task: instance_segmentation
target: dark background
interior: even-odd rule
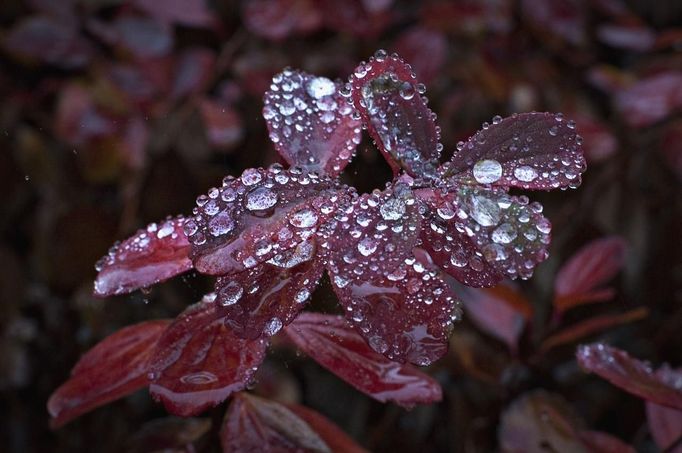
[[[619,313],[643,306],[650,310],[645,319],[592,335],[653,363],[682,364],[681,248],[682,86],[672,89],[654,83],[638,92],[634,109],[619,98],[639,81],[662,74],[682,75],[682,3],[675,1],[488,1],[449,2],[280,0],[269,2],[208,1],[208,15],[197,0],[187,0],[182,14],[171,18],[175,2],[124,0],[0,1],[0,443],[4,451],[118,451],[140,447],[149,436],[187,436],[198,451],[218,451],[217,432],[225,404],[205,414],[213,423],[209,431],[172,419],[142,391],[92,412],[57,431],[49,431],[45,402],[83,352],[112,331],[141,320],[174,316],[208,290],[210,281],[191,273],[146,291],[100,301],[91,295],[95,263],[113,243],[150,222],[191,210],[196,196],[219,183],[223,176],[277,161],[259,110],[271,76],[287,65],[330,77],[346,77],[358,62],[382,48],[399,51],[427,85],[431,108],[437,113],[446,153],[495,115],[534,110],[563,112],[578,121],[578,131],[584,136],[589,169],[579,190],[534,194],[555,227],[550,257],[522,287],[535,309],[533,326],[525,331],[518,356],[465,319],[456,329],[450,354],[428,370],[443,384],[444,401],[409,411],[371,401],[313,363],[287,350],[272,349],[253,390],[272,398],[303,403],[325,414],[372,451],[490,451],[498,448],[497,426],[511,400],[539,387],[563,396],[582,425],[608,432],[644,451],[657,451],[648,431],[643,402],[579,371],[574,359],[575,343],[540,354],[537,348],[549,328],[553,279],[559,265],[590,240],[616,233],[629,243],[626,265],[613,284],[617,295],[608,303],[575,308],[562,321],[566,326],[597,314]],[[363,192],[382,186],[391,178],[388,166],[366,138],[342,178]],[[312,297],[315,308],[334,307],[334,296],[325,284]]]

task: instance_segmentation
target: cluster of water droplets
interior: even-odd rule
[[[358,110],[362,111],[365,117],[366,124],[378,147],[394,159],[412,174],[427,177],[435,176],[439,157],[443,147],[439,142],[440,130],[435,124],[436,116],[427,106],[428,100],[424,95],[426,91],[425,86],[418,82],[410,67],[395,54],[389,56],[384,50],[379,50],[367,63],[363,62],[355,69],[343,94],[349,98],[350,103],[356,102]],[[356,98],[351,96],[352,91],[360,94]]]
[[[352,157],[361,139],[360,123],[354,118],[355,114],[353,107],[343,100],[339,93],[337,84],[326,77],[317,77],[289,69],[273,77],[272,83],[264,101],[263,115],[268,125],[271,140],[279,151],[293,164],[330,173],[338,173]]]

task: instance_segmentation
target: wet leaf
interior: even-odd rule
[[[323,271],[323,264],[314,257],[316,251],[314,242],[305,242],[291,253],[284,253],[287,259],[271,261],[278,264],[263,263],[254,268],[226,277],[219,277],[216,283],[216,301],[220,306],[219,311],[225,318],[225,324],[236,335],[242,338],[255,339],[264,336],[268,337],[277,334],[281,328],[289,324],[306,304],[318,283]]]
[[[107,255],[97,263],[98,275],[94,285],[94,295],[102,297],[127,293],[142,288],[150,286],[191,269],[193,264],[189,258],[190,245],[183,230],[183,226],[186,220],[182,217],[177,217],[158,223],[152,223],[145,228],[137,231],[135,235],[112,247]]]
[[[292,35],[303,35],[313,32],[322,26],[322,17],[320,9],[314,0],[253,0],[245,3],[243,14],[244,23],[250,31],[256,35],[273,40],[280,40]]]
[[[265,95],[263,113],[269,130],[270,138],[280,155],[292,166],[300,166],[311,171],[317,171],[332,176],[339,174],[352,158],[361,138],[360,122],[352,118],[355,111],[339,93],[340,85],[324,77],[318,77],[300,71],[286,70],[273,77],[270,89]]]
[[[244,393],[239,393],[233,400],[226,414],[220,434],[223,452],[230,453],[258,451],[268,453],[292,451],[323,453],[332,453],[331,447],[315,431],[305,420],[298,416],[284,405]]]
[[[195,266],[200,272],[212,275],[222,275],[240,272],[272,259],[279,259],[276,255],[295,248],[315,235],[320,227],[335,214],[337,209],[347,203],[352,192],[346,187],[341,187],[331,179],[302,171],[298,168],[284,170],[280,165],[274,165],[267,169],[246,169],[239,178],[226,177],[221,188],[211,188],[208,193],[197,198],[197,215],[185,223],[185,231],[192,246],[191,256]]]
[[[613,289],[602,287],[620,271],[625,262],[626,242],[620,237],[612,236],[595,240],[584,246],[569,259],[564,264],[557,273],[554,284],[554,305],[558,312],[562,312],[575,306],[608,300],[613,297]]]
[[[329,420],[318,413],[304,406],[292,404],[288,404],[286,407],[297,416],[308,424],[322,439],[334,453],[367,453],[367,451],[358,445],[346,434]]]
[[[577,434],[590,453],[636,453],[635,449],[618,438],[606,433],[595,431],[582,431]]]
[[[495,117],[490,125],[484,124],[484,127],[465,142],[460,142],[450,162],[443,167],[442,171],[446,177],[452,175],[455,182],[486,184],[535,190],[550,190],[563,187],[577,188],[581,181],[581,173],[585,171],[586,165],[580,144],[581,140],[575,131],[575,123],[559,114],[533,112],[513,115],[507,118]]]
[[[138,8],[144,11],[156,19],[161,21],[194,27],[207,27],[214,23],[213,13],[208,8],[206,4],[206,0],[167,0],[160,2],[153,0],[133,0],[132,3]]]
[[[401,405],[410,407],[418,403],[428,403],[439,401],[442,397],[441,388],[437,382],[409,365],[404,365],[391,361],[371,349],[359,333],[352,329],[342,317],[312,313],[302,313],[285,331],[297,347],[323,366],[360,391],[381,402],[393,401]]]
[[[387,56],[385,51],[379,51],[366,63],[361,63],[350,77],[351,99],[373,139],[395,173],[401,168],[413,177],[431,177],[435,176],[441,149],[438,130],[433,112],[429,109],[423,96],[425,90],[408,64],[395,55]]]
[[[667,368],[661,368],[656,372],[646,363],[631,357],[624,351],[599,343],[580,346],[576,354],[578,362],[584,370],[594,373],[607,380],[616,386],[634,395],[654,403],[677,409],[682,409],[682,375]]]
[[[670,115],[682,109],[682,71],[668,71],[651,76],[642,79],[628,87],[616,93],[614,100],[616,109],[620,112],[626,122],[632,127],[646,127],[666,118]]]
[[[148,321],[126,327],[107,337],[86,353],[72,369],[70,378],[51,395],[47,405],[51,418],[51,426],[56,428],[93,409],[125,396],[147,385],[148,363],[157,342],[169,324],[170,320]]]
[[[649,430],[657,446],[662,450],[671,453],[682,453],[682,444],[671,450],[667,450],[682,437],[682,410],[674,409],[646,401],[646,413]]]
[[[142,425],[141,429],[135,433],[129,443],[131,453],[143,453],[161,451],[168,451],[172,449],[182,449],[198,440],[207,433],[211,428],[212,423],[210,419],[206,418],[189,418],[165,417],[158,419],[154,419]]]
[[[250,341],[238,338],[225,324],[225,319],[213,297],[206,297],[200,302],[190,306],[169,326],[158,342],[149,366],[150,393],[156,400],[161,401],[170,413],[181,416],[192,416],[220,403],[233,393],[244,389],[264,358],[267,345],[265,340]]]

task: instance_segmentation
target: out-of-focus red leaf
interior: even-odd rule
[[[442,172],[447,176],[453,176],[455,181],[462,181],[481,184],[490,184],[498,186],[548,190],[564,187],[577,187],[581,181],[581,174],[586,168],[584,156],[580,145],[581,141],[575,130],[575,122],[564,118],[562,114],[540,113],[534,112],[513,115],[506,118],[494,117],[491,125],[484,124],[484,128],[475,134],[465,143],[460,142],[450,162],[443,166]]]
[[[444,195],[437,192],[419,191],[420,198],[428,203],[430,207],[423,230],[424,247],[430,254],[436,264],[465,285],[477,287],[493,286],[505,276],[512,279],[530,277],[536,265],[548,257],[547,247],[550,241],[551,224],[542,214],[543,207],[537,202],[529,203],[526,196],[517,197],[509,196],[503,188],[462,185],[455,185],[456,192],[449,192]]]
[[[648,364],[631,357],[624,351],[599,343],[580,346],[576,354],[580,366],[587,371],[592,372],[607,380],[617,387],[648,401],[677,409],[682,409],[682,373],[665,368],[661,368],[655,373]]]
[[[117,18],[113,24],[113,31],[115,34],[115,42],[130,51],[137,57],[141,58],[158,57],[168,55],[172,49],[174,40],[171,28],[167,23],[161,22],[150,17],[143,17],[124,15]]]
[[[167,410],[175,415],[188,416],[195,415],[210,407],[217,405],[233,393],[244,389],[264,358],[267,344],[263,339],[253,341],[241,339],[235,336],[227,326],[214,297],[205,297],[202,301],[189,307],[177,317],[160,338],[150,362],[150,393],[156,399],[162,401]]]
[[[1,43],[2,47],[10,53],[17,56],[36,60],[68,69],[80,68],[88,63],[92,55],[92,48],[89,42],[79,35],[75,23],[63,22],[53,17],[36,15],[28,17],[11,28]]]
[[[611,236],[592,241],[577,251],[559,270],[554,281],[554,306],[559,313],[579,305],[608,300],[613,297],[613,289],[601,287],[610,280],[620,271],[625,261],[626,243],[621,237]]]
[[[641,52],[649,50],[656,44],[656,35],[654,31],[648,28],[641,26],[628,26],[612,24],[603,24],[597,30],[597,35],[600,41],[612,47],[621,48]]]
[[[611,314],[595,317],[579,322],[560,331],[550,336],[543,341],[540,350],[544,352],[555,347],[577,341],[589,335],[596,334],[615,326],[639,320],[644,318],[649,315],[649,311],[646,307],[642,307],[620,314]]]
[[[190,250],[189,243],[183,230],[184,217],[178,217],[158,223],[152,223],[145,228],[137,231],[135,235],[116,245],[97,263],[98,275],[94,285],[94,295],[102,297],[126,293],[155,284],[191,269],[192,263],[188,256]]]
[[[152,0],[133,0],[132,3],[137,7],[158,20],[193,27],[207,27],[214,23],[213,13],[207,7],[206,0],[166,0],[162,1]]]
[[[583,139],[583,147],[587,160],[592,163],[604,161],[614,154],[617,150],[618,144],[617,140],[612,131],[606,124],[596,119],[582,115],[572,115],[576,123],[576,128],[578,132]]]
[[[667,71],[642,79],[621,91],[617,92],[615,96],[615,106],[629,125],[635,127],[644,127],[655,123],[682,109],[682,71]]]
[[[171,97],[176,99],[181,97],[198,93],[204,90],[207,84],[211,79],[213,75],[215,62],[216,58],[214,52],[205,48],[199,48],[186,49],[179,55],[175,64],[175,72],[171,89]]]
[[[213,275],[222,275],[240,272],[272,259],[278,260],[277,255],[294,248],[311,238],[325,222],[333,216],[338,208],[348,202],[351,192],[325,176],[304,172],[297,168],[285,170],[279,165],[274,165],[266,169],[246,169],[239,178],[226,177],[221,188],[213,188],[197,199],[197,215],[185,223],[185,231],[192,246],[191,256],[195,266],[200,272]]]
[[[381,402],[393,401],[401,405],[410,407],[418,403],[428,403],[439,401],[442,397],[441,388],[436,381],[409,365],[400,364],[389,360],[371,349],[360,335],[348,325],[342,317],[312,313],[303,313],[286,329],[286,333],[296,346],[330,371],[360,391]]]
[[[576,46],[585,44],[587,38],[586,21],[586,0],[522,0],[521,5],[521,15],[531,26],[547,36]]]
[[[682,179],[682,120],[677,120],[668,125],[665,130],[661,133],[661,140],[659,148],[665,159],[669,164],[671,169],[677,174],[678,178]]]
[[[103,340],[85,354],[73,368],[70,378],[51,395],[47,407],[52,418],[51,426],[56,428],[93,409],[127,395],[147,385],[148,362],[157,342],[169,324],[171,320],[155,320],[141,323],[121,329]]]
[[[125,127],[121,145],[121,152],[128,168],[138,170],[142,168],[146,160],[146,155],[145,151],[149,138],[149,129],[146,121],[139,116],[135,116],[130,119]]]
[[[334,176],[340,173],[354,155],[361,138],[361,123],[353,118],[354,110],[339,93],[340,85],[324,77],[318,77],[302,72],[287,70],[273,77],[271,88],[265,94],[263,114],[267,124],[270,138],[278,152],[290,164]]]
[[[167,79],[167,69],[164,61],[158,59],[154,59],[143,64],[114,64],[109,67],[106,76],[109,80],[124,96],[129,102],[143,105],[152,101],[160,93],[165,92],[169,83]],[[162,74],[164,77],[157,77]]]
[[[252,0],[244,4],[243,16],[245,25],[255,34],[271,40],[280,40],[292,35],[303,35],[316,31],[321,27],[323,18],[319,7],[314,0]]]
[[[172,451],[176,453],[184,452],[189,453],[194,450],[188,449],[194,445],[192,444],[210,431],[212,423],[209,418],[189,418],[165,417],[146,422],[132,437],[129,442],[127,451],[131,453],[142,453],[163,451],[168,452]]]
[[[347,0],[343,2],[343,7],[339,7],[339,3],[335,0],[318,0],[321,10],[323,21],[328,28],[340,33],[348,33],[360,37],[373,37],[379,34],[390,22],[392,15],[390,10],[393,0]]]
[[[246,393],[239,393],[234,398],[226,414],[220,434],[223,453],[260,452],[272,453],[279,452],[294,452],[331,453],[331,448],[315,430],[302,418],[280,403],[263,399]]]
[[[415,26],[400,35],[394,44],[394,49],[408,61],[409,61],[418,78],[427,85],[439,75],[446,60],[448,48],[446,36],[441,32],[418,26]]]
[[[220,306],[219,310],[225,318],[225,323],[238,337],[252,339],[277,334],[283,326],[288,325],[305,305],[323,273],[323,264],[312,256],[315,254],[315,243],[305,243],[305,250],[297,260],[293,253],[289,255],[291,266],[287,267],[266,263],[233,275],[218,278],[216,285],[216,301]]]
[[[466,0],[454,2],[450,1],[431,2],[425,3],[421,11],[421,19],[424,24],[448,33],[456,32],[479,33],[489,31],[500,33],[508,33],[512,26],[512,3],[508,0]]]
[[[219,148],[228,149],[236,145],[243,137],[244,132],[241,118],[236,110],[219,101],[214,101],[210,99],[203,99],[199,105],[201,114],[206,128],[206,133],[210,144],[215,147]]]
[[[62,139],[72,145],[83,145],[94,139],[110,135],[117,131],[113,121],[101,113],[96,107],[88,90],[82,86],[74,83],[63,86],[58,101],[55,122],[55,133]]]
[[[595,431],[580,431],[578,436],[586,447],[590,453],[636,453],[635,449],[618,438],[606,433]]]
[[[285,406],[301,419],[307,423],[322,439],[328,446],[331,451],[335,453],[367,453],[367,450],[361,447],[342,430],[320,414],[306,407],[300,405],[290,404]]]
[[[528,320],[532,314],[532,307],[522,294],[509,284],[504,284],[491,288],[475,289],[462,286],[458,287],[459,291],[455,291],[461,298],[464,304],[465,312],[480,329],[506,343],[512,352],[516,352],[518,348],[518,341]]]
[[[682,453],[682,443],[671,450],[668,449],[682,437],[682,410],[678,410],[663,406],[647,401],[646,404],[646,411],[648,426],[656,445],[662,450],[671,453]]]
[[[593,66],[587,73],[587,79],[592,85],[605,92],[605,93],[614,94],[623,90],[633,83],[632,77],[629,72],[621,71],[615,67],[604,64]]]
[[[354,106],[358,110],[369,133],[395,173],[401,168],[414,177],[430,177],[435,176],[441,149],[438,130],[433,112],[427,106],[426,99],[422,95],[426,90],[418,81],[410,66],[396,55],[387,56],[385,51],[380,50],[370,59],[369,63],[361,63],[350,77],[351,97]]]
[[[585,453],[589,451],[583,444],[576,434],[575,426],[578,422],[577,417],[566,401],[560,396],[548,393],[543,390],[536,390],[525,394],[516,399],[502,414],[498,434],[500,450],[506,453],[542,453],[547,451]]]

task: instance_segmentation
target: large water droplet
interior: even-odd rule
[[[224,306],[229,306],[234,304],[239,301],[243,294],[243,289],[238,283],[234,282],[229,282],[223,287],[219,290],[218,295],[218,299],[220,304]]]
[[[476,163],[473,168],[473,175],[477,182],[484,184],[494,183],[500,179],[502,175],[502,166],[498,161],[487,159],[485,160],[481,160]]]
[[[405,203],[401,199],[397,198],[390,198],[381,205],[380,210],[381,215],[384,220],[397,220],[402,218],[405,213],[406,209]]]
[[[525,182],[530,182],[536,179],[538,175],[535,169],[529,166],[521,166],[514,169],[514,176],[519,180]]]
[[[500,220],[500,207],[493,201],[486,197],[475,194],[470,197],[471,205],[471,217],[482,226],[489,226],[496,225]]]
[[[501,225],[492,232],[491,237],[493,241],[498,244],[509,244],[517,237],[517,233],[515,228],[510,223],[504,223]]]
[[[264,187],[255,189],[246,195],[245,201],[245,205],[248,210],[254,211],[265,210],[271,208],[277,203],[278,197],[276,193],[269,189]]]
[[[263,329],[263,333],[268,336],[272,336],[279,332],[283,326],[282,322],[278,317],[274,317],[267,322]]]
[[[234,220],[229,214],[225,212],[221,212],[209,221],[208,226],[210,233],[214,236],[220,236],[229,233],[234,227]]]
[[[313,210],[308,208],[304,208],[292,214],[289,219],[289,223],[293,226],[299,228],[309,228],[317,224],[318,218],[317,214]]]
[[[319,99],[325,96],[329,96],[335,93],[336,89],[334,82],[327,78],[323,77],[316,77],[309,82],[306,88],[307,92],[312,98]]]
[[[357,248],[360,253],[364,256],[370,256],[375,252],[377,248],[377,244],[373,239],[369,238],[364,238],[358,243]]]

